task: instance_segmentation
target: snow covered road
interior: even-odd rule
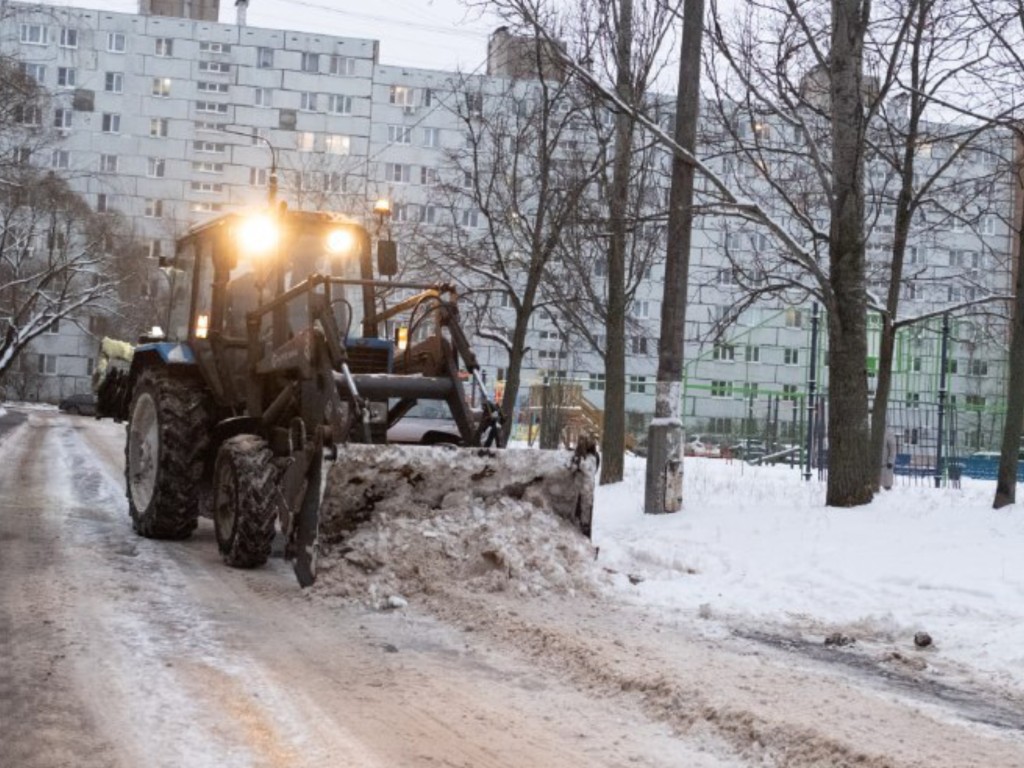
[[[141,540],[132,533],[123,495],[123,426],[46,411],[33,411],[0,442],[0,765],[21,768],[61,766],[364,766],[652,766],[874,766],[947,768],[1024,766],[1024,706],[1010,691],[983,687],[938,689],[909,670],[902,677],[851,654],[839,664],[788,637],[712,620],[696,623],[681,610],[632,604],[612,594],[573,598],[552,593],[528,598],[474,591],[455,581],[440,584],[399,611],[372,611],[352,601],[300,590],[282,561],[251,573],[223,567],[207,520],[187,543]]]

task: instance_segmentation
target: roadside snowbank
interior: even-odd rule
[[[934,489],[929,480],[880,493],[871,505],[847,509],[825,507],[825,484],[801,480],[798,469],[748,466],[740,462],[704,459],[686,459],[683,512],[653,517],[642,513],[644,461],[628,461],[625,482],[597,490],[594,543],[600,547],[599,563],[621,574],[615,579],[621,594],[641,603],[695,617],[713,617],[729,624],[801,633],[817,641],[837,630],[861,640],[895,642],[912,650],[915,631],[928,631],[935,641],[934,654],[994,673],[1007,682],[1024,686],[1024,515],[1018,506],[992,511],[993,482],[964,479],[962,489]]]

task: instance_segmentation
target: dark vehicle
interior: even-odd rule
[[[95,415],[96,411],[96,401],[95,396],[90,393],[74,394],[62,400],[59,404],[59,410],[70,414],[83,415]]]

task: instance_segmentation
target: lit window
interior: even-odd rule
[[[391,104],[402,106],[413,106],[414,89],[404,86],[393,85],[390,89],[390,95],[389,99]]]
[[[170,78],[154,78],[152,84],[152,95],[158,97],[167,97],[170,95],[171,87],[171,82]]]
[[[314,150],[315,146],[315,134],[312,132],[298,132],[296,135],[296,148],[300,151],[309,152]]]
[[[349,155],[351,147],[351,138],[346,135],[328,135],[325,140],[325,148],[327,153],[339,155]]]

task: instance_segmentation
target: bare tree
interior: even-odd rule
[[[432,268],[460,285],[476,334],[497,344],[509,355],[502,406],[506,431],[511,429],[531,320],[540,312],[555,305],[544,287],[558,281],[574,280],[558,259],[562,235],[573,225],[605,161],[572,142],[576,123],[585,116],[586,102],[580,100],[572,83],[546,68],[546,57],[538,56],[538,79],[529,81],[509,80],[500,91],[486,92],[480,79],[467,78],[454,83],[447,105],[459,119],[465,136],[465,146],[449,151],[444,177],[437,179],[435,204],[444,211],[446,227],[423,227],[424,236],[433,231],[432,252],[423,254]]]
[[[110,222],[92,212],[80,197],[69,189],[67,183],[51,174],[25,166],[10,185],[0,186],[0,377],[6,372],[21,351],[55,322],[66,318],[77,319],[88,310],[112,310],[116,302],[117,279],[109,259],[112,237]]]

